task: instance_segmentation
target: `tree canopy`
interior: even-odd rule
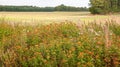
[[[37,12],[44,11],[49,11],[47,12],[52,11],[88,11],[88,8],[84,7],[76,7],[70,6],[66,6],[62,4],[63,5],[61,5],[54,7],[43,7],[29,6],[5,6],[1,5],[0,7],[0,11],[25,11],[23,12],[27,11],[32,12],[33,11]]]
[[[115,12],[120,12],[120,0],[90,0],[90,4],[91,8],[90,6],[90,12],[93,14],[105,14]]]
[[[63,4],[60,5],[55,7],[55,10],[58,11],[88,11],[88,8],[84,7],[78,7],[66,6]]]

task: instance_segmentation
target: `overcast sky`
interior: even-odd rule
[[[64,5],[70,6],[83,7],[85,6],[88,7],[89,0],[0,0],[0,5],[19,5],[17,6],[22,5],[27,5],[32,6],[30,5],[35,6],[45,7],[48,6],[56,6],[62,4],[66,4]]]

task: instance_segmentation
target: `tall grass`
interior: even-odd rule
[[[120,65],[120,48],[120,25],[115,23],[116,22],[111,22],[108,26],[101,24],[91,23],[87,25],[84,24],[78,25],[74,23],[69,22],[57,23],[53,23],[46,25],[41,25],[33,26],[27,25],[25,26],[17,24],[11,24],[1,21],[0,26],[0,66],[5,67],[119,67]],[[108,37],[108,41],[112,44],[108,47],[110,48],[106,48],[106,40]],[[106,34],[106,31],[110,31],[108,32]]]

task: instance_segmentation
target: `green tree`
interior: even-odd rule
[[[91,8],[90,6],[90,12],[93,14],[105,14],[113,12],[119,12],[120,10],[120,0],[90,0],[90,4]]]
[[[66,11],[67,7],[63,4],[62,4],[59,6],[55,7],[55,10],[58,11]]]
[[[28,12],[26,11],[34,12],[32,11],[38,12],[42,11],[46,12],[57,11],[88,11],[88,8],[84,7],[78,7],[66,6],[62,4],[62,5],[54,7],[43,7],[29,6],[4,6],[0,5],[0,11],[23,11]]]

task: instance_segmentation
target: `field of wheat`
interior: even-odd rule
[[[7,22],[10,22],[15,23],[13,22],[18,23],[24,23],[29,24],[27,23],[34,24],[38,23],[36,24],[40,23],[38,24],[43,23],[41,24],[45,23],[44,24],[52,23],[56,22],[54,23],[59,22],[63,22],[65,21],[76,22],[74,23],[79,22],[89,22],[97,20],[95,21],[101,21],[112,18],[112,19],[115,18],[120,18],[120,15],[115,14],[117,15],[91,15],[90,12],[0,12],[0,18],[4,19],[3,18],[7,20]]]
[[[120,67],[120,32],[119,15],[99,15],[101,16],[95,15],[91,15],[88,13],[77,13],[55,12],[51,14],[52,13],[19,13],[3,12],[1,13],[0,14],[0,62],[0,67]],[[21,24],[25,22],[26,25]],[[30,24],[26,24],[28,23],[30,23]]]

